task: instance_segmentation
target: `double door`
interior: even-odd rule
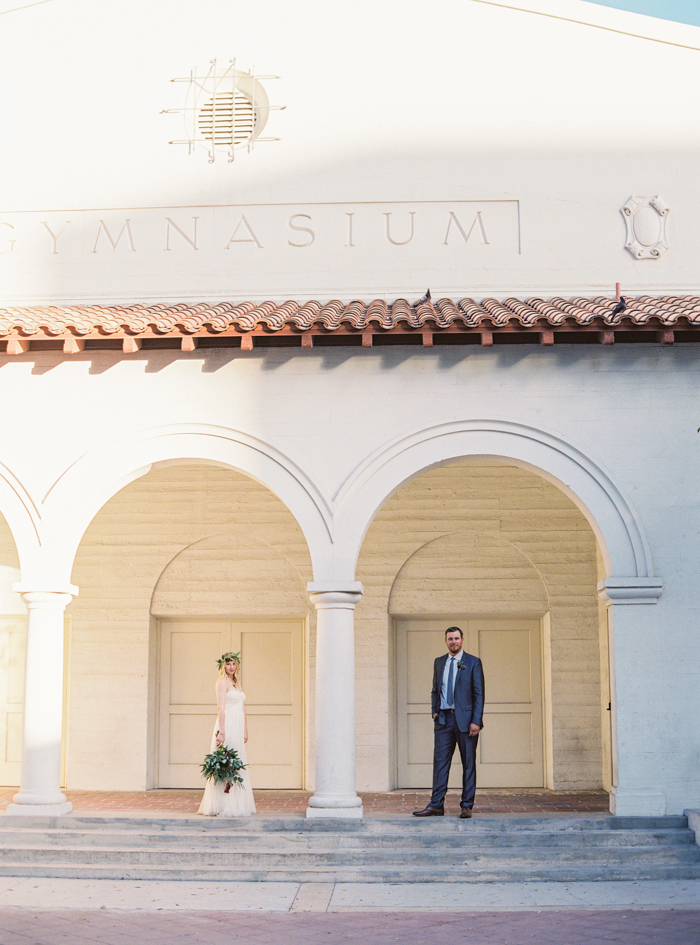
[[[398,788],[430,788],[432,781],[433,727],[430,699],[434,659],[446,652],[444,630],[451,625],[459,626],[464,632],[464,650],[481,658],[485,676],[486,702],[483,731],[480,735],[477,753],[477,783],[482,787],[542,787],[544,783],[540,624],[536,619],[470,619],[455,616],[430,619],[401,618],[396,620],[397,675],[396,679]],[[449,787],[461,786],[461,764],[453,763]]]
[[[159,763],[158,786],[166,788],[202,788],[200,766],[205,754],[209,752],[216,715],[215,685],[218,674],[216,660],[225,652],[241,652],[241,684],[245,693],[249,735],[246,749],[253,788],[303,788],[304,684],[304,621],[300,619],[228,620],[207,619],[159,620],[160,659],[159,730]]]

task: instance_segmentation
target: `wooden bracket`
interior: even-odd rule
[[[63,353],[69,355],[77,354],[83,351],[85,347],[85,340],[76,338],[71,336],[64,338],[63,349]]]
[[[601,344],[606,345],[613,345],[615,342],[615,332],[612,330],[605,330],[600,332],[599,333],[599,340]]]
[[[673,330],[669,329],[665,329],[657,332],[657,339],[661,344],[666,345],[673,345],[675,342],[675,335]]]
[[[373,334],[370,330],[369,332],[362,332],[362,347],[369,348],[373,347]]]
[[[489,330],[481,330],[481,345],[486,347],[487,346],[493,346],[493,332]]]
[[[7,347],[7,354],[12,355],[19,355],[28,352],[30,348],[30,341],[31,340],[17,337],[13,337],[8,340]]]
[[[433,347],[433,332],[429,331],[423,331],[422,336],[422,342],[424,347]]]
[[[253,350],[254,343],[253,334],[245,334],[241,336],[241,350],[248,351]]]
[[[540,332],[540,344],[544,346],[550,346],[554,345],[554,331],[550,329]]]
[[[313,348],[313,336],[312,332],[308,331],[302,333],[301,338],[301,347],[304,349],[309,349]]]
[[[198,339],[192,336],[188,335],[184,335],[181,339],[181,350],[184,352],[191,352],[196,350],[198,343]]]
[[[141,349],[141,340],[131,336],[124,336],[122,348],[124,354],[133,354],[137,352]]]

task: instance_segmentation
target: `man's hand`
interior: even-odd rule
[[[474,723],[470,724],[468,735],[471,737],[478,735],[480,731],[480,726]]]

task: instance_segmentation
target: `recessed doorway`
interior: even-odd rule
[[[205,754],[209,752],[216,713],[215,684],[218,673],[216,661],[223,652],[241,652],[242,686],[246,694],[249,735],[247,750],[249,770],[254,788],[300,789],[304,785],[304,651],[305,621],[301,619],[255,619],[163,619],[158,622],[160,662],[158,786],[166,788],[199,788],[203,786],[200,767]]]
[[[396,618],[397,776],[399,788],[430,788],[432,781],[433,730],[430,700],[434,659],[445,652],[444,635],[447,627],[457,625],[464,631],[464,650],[482,659],[486,683],[486,702],[483,731],[480,736],[477,757],[477,782],[481,788],[544,787],[541,632],[539,620],[514,618],[492,619],[449,616],[436,618]],[[449,787],[461,786],[461,766],[453,764]]]

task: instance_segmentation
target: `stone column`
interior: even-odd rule
[[[6,810],[9,815],[62,815],[73,809],[60,788],[63,700],[64,610],[73,597],[67,592],[22,592],[22,597],[28,608],[25,686],[23,721],[23,746],[20,790]]]
[[[338,582],[308,583],[309,595],[317,610],[316,678],[316,769],[315,792],[308,802],[307,818],[362,818],[362,802],[355,790],[355,669],[354,646],[354,609],[364,590],[359,582]]]
[[[613,767],[610,807],[612,813],[619,816],[666,815],[666,796],[657,778],[663,767],[664,752],[663,689],[669,683],[657,673],[659,638],[658,627],[659,617],[654,606],[662,592],[662,582],[656,578],[608,578],[599,584],[599,594],[607,602],[610,655]]]

